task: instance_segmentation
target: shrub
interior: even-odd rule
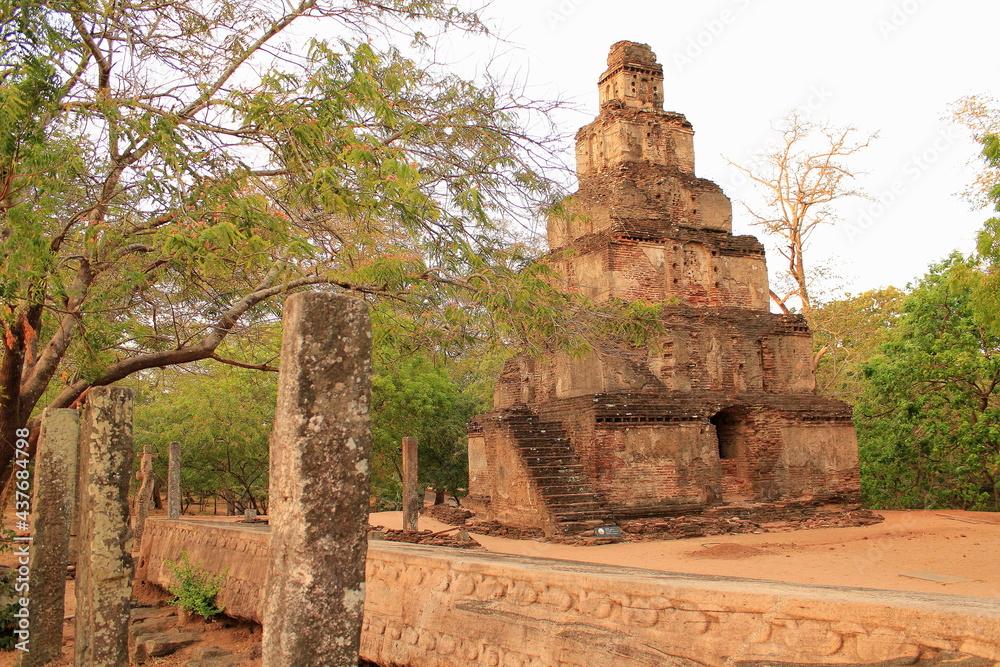
[[[197,614],[207,619],[224,611],[225,607],[216,607],[215,603],[217,595],[228,572],[228,568],[222,573],[214,575],[204,570],[200,565],[192,564],[186,551],[181,551],[179,562],[167,561],[167,565],[173,572],[176,583],[167,589],[176,597],[171,603],[179,606],[189,612]]]

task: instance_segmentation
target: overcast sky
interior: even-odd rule
[[[735,233],[760,233],[749,226],[749,216],[737,202],[752,196],[722,156],[745,162],[773,136],[770,129],[795,108],[808,108],[814,119],[880,133],[880,138],[852,163],[866,173],[859,183],[888,206],[856,199],[842,206],[842,225],[817,233],[809,255],[814,262],[833,257],[851,292],[892,284],[902,287],[954,249],[969,251],[988,211],[975,209],[960,196],[974,176],[976,147],[948,118],[949,105],[965,95],[980,93],[1000,97],[1000,51],[996,47],[996,26],[1000,24],[1000,2],[993,0],[709,0],[494,0],[486,13],[511,45],[499,48],[501,62],[507,61],[535,96],[573,100],[584,112],[559,116],[569,134],[597,114],[597,78],[605,69],[609,45],[624,39],[650,44],[664,68],[665,109],[685,114],[694,125],[697,175],[719,182],[734,201]],[[464,61],[486,59],[481,50]]]

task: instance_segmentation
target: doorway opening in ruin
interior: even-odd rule
[[[721,460],[737,459],[742,450],[742,428],[745,418],[741,411],[735,408],[727,408],[719,412],[709,420],[715,426],[718,445],[719,456]]]
[[[715,428],[721,471],[722,498],[725,503],[750,499],[749,475],[746,438],[748,430],[748,417],[744,410],[738,407],[724,408],[710,418],[710,422]]]

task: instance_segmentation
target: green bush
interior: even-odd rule
[[[228,568],[222,573],[214,575],[204,570],[200,565],[192,564],[186,551],[181,551],[179,562],[166,561],[167,566],[171,568],[177,583],[167,589],[177,597],[171,603],[179,606],[189,612],[197,614],[207,619],[224,611],[225,607],[216,607],[215,603],[217,595],[228,572]]]

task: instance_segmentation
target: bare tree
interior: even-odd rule
[[[762,196],[764,206],[757,208],[744,204],[757,225],[780,238],[779,253],[788,262],[784,271],[789,280],[783,295],[771,290],[771,297],[783,313],[790,313],[797,299],[800,312],[808,318],[811,307],[810,287],[804,253],[811,236],[819,225],[835,223],[837,219],[832,203],[844,198],[867,195],[850,184],[856,176],[842,161],[865,148],[878,136],[874,134],[857,139],[858,130],[853,127],[838,128],[809,121],[797,112],[792,112],[777,130],[781,138],[774,147],[756,155],[756,161],[747,167],[728,160],[729,164],[743,172],[755,185]]]
[[[969,130],[972,136],[978,143],[984,144],[987,136],[1000,134],[1000,100],[986,95],[971,95],[960,99],[951,106],[952,119]],[[987,161],[983,162],[981,152],[972,161],[976,166],[977,171],[974,181],[964,194],[974,204],[980,206],[992,204],[991,193],[1000,183],[1000,170]]]

